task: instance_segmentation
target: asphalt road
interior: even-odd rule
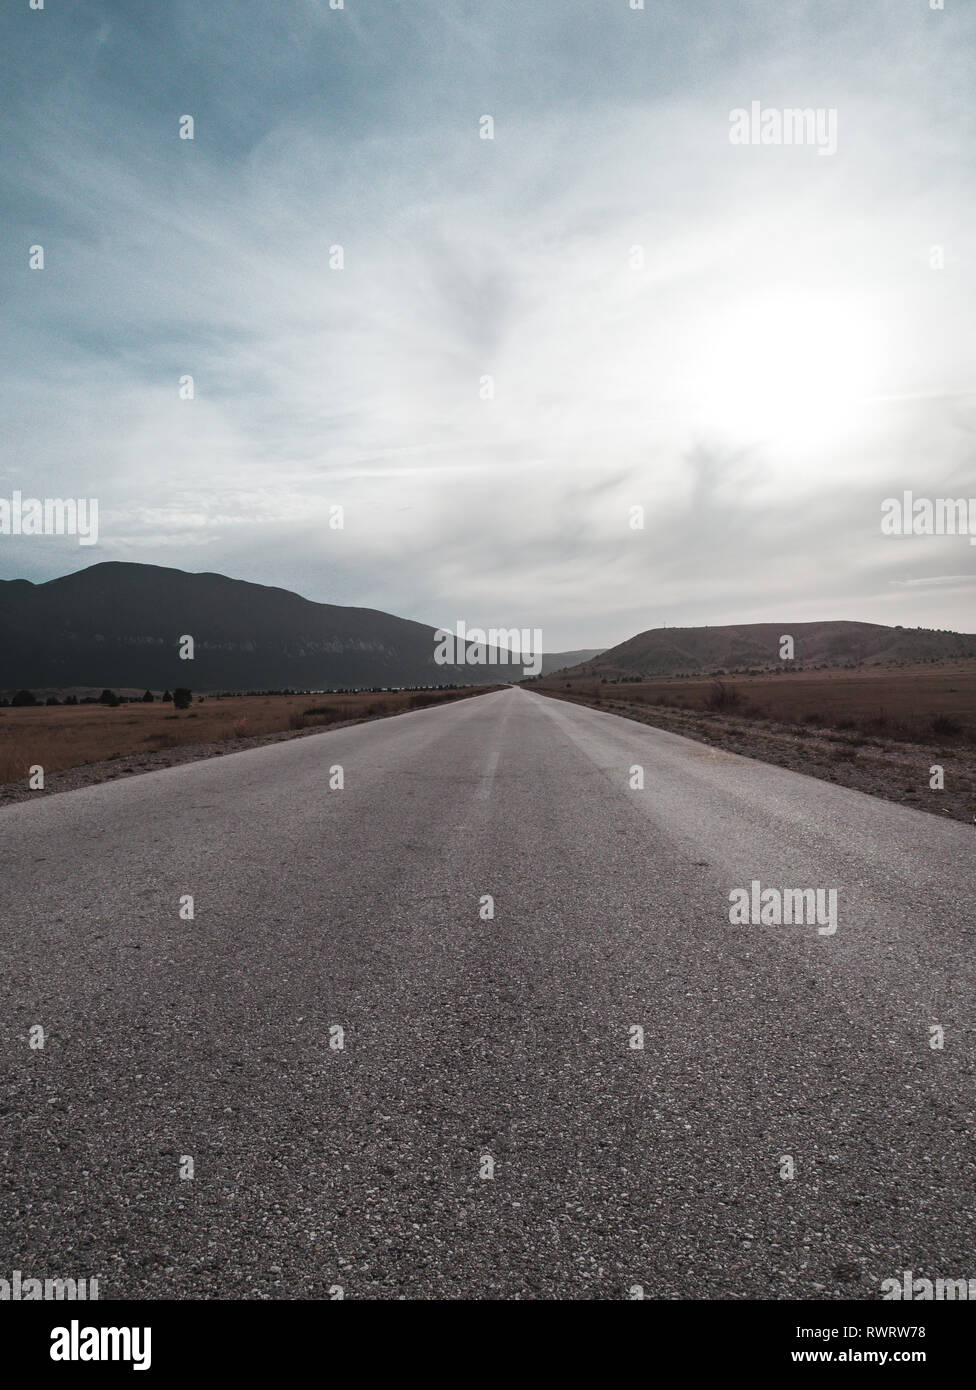
[[[0,1156],[0,1277],[99,1277],[101,1297],[367,1297],[624,1298],[638,1285],[648,1298],[875,1298],[889,1276],[976,1277],[973,1084],[976,831],[578,706],[513,690],[0,809]],[[837,888],[839,927],[730,925],[729,892],[757,880],[769,886]],[[329,789],[331,765],[343,765],[345,788]],[[194,895],[194,921],[180,919],[183,894]],[[633,764],[645,768],[644,790],[629,786]],[[47,1032],[43,1050],[28,1045],[35,1024]],[[932,1025],[944,1028],[944,1048],[930,1047]],[[494,919],[479,915],[485,894],[494,896]]]

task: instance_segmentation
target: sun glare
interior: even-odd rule
[[[862,398],[872,390],[879,356],[879,333],[867,312],[851,302],[808,292],[781,292],[747,304],[736,305],[714,325],[692,371],[698,382],[697,396],[706,423],[713,428],[753,437],[809,442],[842,436],[856,424]]]

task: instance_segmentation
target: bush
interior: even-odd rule
[[[933,717],[930,728],[934,735],[948,737],[957,736],[963,732],[963,728],[961,724],[950,717],[943,715]]]
[[[33,706],[38,703],[36,698],[32,691],[26,690],[20,690],[16,692],[11,701],[11,706],[16,707]]]
[[[735,686],[729,686],[724,680],[716,679],[705,699],[705,707],[710,710],[717,711],[735,708],[741,704],[742,698],[741,692]]]
[[[188,709],[192,701],[192,692],[187,688],[175,688],[173,694],[173,701],[175,709],[182,710]]]

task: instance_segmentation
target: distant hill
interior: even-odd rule
[[[435,628],[376,610],[317,603],[286,590],[207,573],[196,574],[152,565],[106,562],[39,585],[23,580],[0,581],[0,690],[74,687],[163,689],[182,684],[198,691],[265,689],[478,684],[522,678],[521,666],[441,666],[434,663]],[[183,661],[178,658],[178,639],[186,633],[195,639],[195,660]]]
[[[557,671],[594,659],[602,654],[603,649],[583,649],[579,650],[543,655],[541,670],[541,675],[545,676]]]
[[[851,621],[789,622],[706,627],[650,629],[566,671],[567,679],[590,677],[613,679],[777,668],[783,666],[778,654],[782,635],[792,635],[795,645],[795,665],[808,668],[874,665],[976,656],[976,636],[943,631],[895,627]]]

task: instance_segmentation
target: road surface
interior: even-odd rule
[[[515,689],[0,809],[0,1038],[0,1277],[98,1277],[100,1297],[593,1298],[877,1298],[887,1277],[974,1277],[974,830],[591,710]],[[729,892],[752,884],[838,890],[838,927],[730,925]],[[329,788],[333,766],[343,766],[344,788]],[[183,897],[193,895],[193,921],[179,915]]]

